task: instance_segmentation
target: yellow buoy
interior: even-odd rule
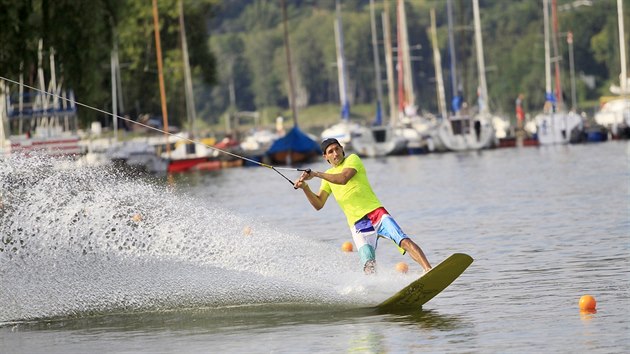
[[[351,242],[347,241],[343,243],[341,247],[342,251],[347,252],[353,252],[353,244]]]
[[[243,229],[243,235],[248,236],[250,236],[252,234],[252,230],[251,227],[247,226]]]

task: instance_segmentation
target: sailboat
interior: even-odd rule
[[[390,54],[392,49],[389,33],[389,21],[388,8],[386,4],[383,25],[385,34],[388,81],[390,96],[390,123],[393,127],[396,135],[407,141],[407,152],[413,154],[431,151],[435,151],[435,128],[438,121],[432,116],[426,116],[418,114],[418,109],[415,103],[415,95],[413,89],[413,81],[411,69],[411,64],[405,6],[404,0],[398,0],[396,9],[397,31],[397,90],[398,105],[395,104],[394,94],[393,61]]]
[[[63,90],[63,77],[57,81],[54,51],[52,47],[49,54],[50,70],[50,79],[47,86],[45,81],[43,40],[39,40],[38,50],[37,89],[33,89],[26,92],[23,83],[23,75],[20,73],[19,86],[17,95],[11,93],[8,86],[2,83],[4,87],[2,91],[4,98],[0,122],[2,135],[9,135],[10,131],[4,132],[4,125],[10,121],[17,121],[17,129],[19,134],[9,136],[8,140],[0,140],[2,150],[18,153],[28,154],[36,151],[49,156],[77,156],[83,154],[84,150],[80,143],[80,138],[76,131],[78,127],[77,110],[73,90]]]
[[[112,127],[114,132],[112,141],[107,140],[104,151],[105,159],[117,164],[123,164],[132,168],[137,169],[146,170],[150,172],[165,172],[167,169],[167,163],[158,154],[155,147],[162,145],[164,141],[155,137],[137,137],[130,140],[119,141],[118,136],[118,120],[119,112],[125,112],[122,91],[122,83],[120,69],[117,33],[115,26],[113,29],[113,47],[110,56],[112,111],[113,122]],[[88,152],[85,159],[91,164],[98,163],[100,158],[99,153],[101,149],[96,140],[91,140],[88,145]],[[98,131],[98,122],[95,130]]]
[[[338,0],[336,1],[336,17],[334,23],[334,30],[336,50],[337,55],[336,60],[338,76],[339,92],[341,107],[341,121],[325,129],[321,134],[322,141],[329,138],[333,138],[337,139],[347,152],[354,150],[352,143],[353,137],[361,134],[360,131],[361,127],[358,123],[350,121],[350,105],[347,93],[347,77],[346,64],[344,52],[343,33],[340,4]]]
[[[168,172],[180,172],[192,169],[218,169],[222,165],[216,159],[218,155],[217,151],[206,146],[215,142],[215,138],[205,139],[201,139],[202,144],[198,144],[180,138],[175,144],[175,148],[170,153],[170,157],[163,152],[163,157],[168,158]],[[184,76],[186,109],[188,126],[188,134],[182,138],[195,139],[194,133],[195,129],[196,113],[189,58],[184,16],[183,0],[179,0],[178,5],[180,34],[182,50],[182,57]]]
[[[441,143],[449,150],[454,151],[477,150],[490,147],[495,137],[494,129],[492,123],[492,118],[489,112],[487,101],[487,87],[485,77],[485,65],[479,15],[478,0],[473,0],[475,39],[479,80],[479,89],[478,102],[479,110],[478,114],[474,115],[464,109],[455,112],[455,115],[447,117],[438,128],[438,132]],[[452,31],[452,24],[449,20],[449,32]],[[449,16],[450,16],[451,6],[448,6]],[[455,81],[452,86],[457,87]]]
[[[295,99],[296,99],[291,60],[288,31],[286,4],[284,0],[282,0],[282,7],[284,34],[285,50],[290,90],[289,91],[289,99],[292,111],[294,124],[293,128],[284,136],[275,141],[267,151],[266,154],[273,163],[291,165],[297,163],[307,162],[322,154],[318,143],[298,128],[298,117]]]
[[[556,1],[552,0],[552,15],[554,23],[553,35],[551,39],[554,47],[555,75],[556,90],[555,95],[552,91],[551,84],[551,67],[549,17],[549,4],[548,0],[543,0],[545,55],[546,100],[543,112],[535,116],[536,132],[537,139],[541,145],[560,144],[566,144],[579,138],[583,133],[584,127],[582,117],[574,112],[568,112],[564,111],[558,57],[557,33],[558,31]]]
[[[377,101],[376,118],[373,126],[366,127],[361,127],[358,134],[353,138],[353,146],[358,155],[368,157],[379,157],[398,154],[406,152],[407,144],[407,139],[398,135],[391,124],[383,124],[381,105],[382,99],[382,92],[380,76],[380,66],[375,22],[374,5],[373,0],[370,0],[370,11],[374,61],[375,65],[375,80],[377,95]]]
[[[145,160],[143,158],[144,167],[150,172],[158,173],[169,172],[182,172],[191,170],[200,164],[208,162],[218,155],[216,151],[202,144],[191,143],[186,140],[193,137],[175,137],[175,141],[171,141],[171,137],[168,133],[168,115],[163,75],[163,71],[161,45],[159,31],[159,21],[158,16],[157,1],[153,0],[152,5],[153,9],[154,25],[160,94],[163,118],[163,126],[165,138],[165,142],[162,146],[158,146],[158,158]],[[178,5],[179,9],[180,33],[182,44],[187,113],[189,116],[189,129],[194,129],[194,105],[192,87],[188,57],[187,43],[184,25],[183,5],[181,0]]]
[[[602,104],[600,111],[595,114],[594,118],[597,123],[607,128],[614,138],[630,138],[630,81],[627,76],[626,65],[626,54],[624,25],[622,0],[617,0],[618,23],[620,59],[621,68],[620,75],[620,87],[611,86],[610,91],[620,96]]]

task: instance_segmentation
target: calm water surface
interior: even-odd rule
[[[344,217],[332,198],[323,210],[315,212],[302,194],[274,172],[264,168],[236,168],[211,173],[180,175],[170,187],[163,180],[136,180],[111,170],[48,172],[46,162],[10,160],[0,170],[5,209],[0,230],[14,241],[13,249],[0,253],[0,324],[0,353],[70,353],[103,352],[119,353],[294,352],[630,352],[630,194],[629,143],[609,142],[601,144],[489,150],[476,153],[452,153],[364,160],[371,181],[382,202],[407,233],[418,242],[434,265],[454,252],[469,253],[476,262],[445,291],[416,313],[380,314],[370,308],[420,275],[420,267],[412,263],[410,275],[395,274],[394,265],[404,259],[390,244],[381,243],[378,250],[379,275],[368,278],[361,274],[357,254],[342,254],[340,245],[351,238]],[[577,300],[586,293],[598,299],[597,313],[580,313]],[[308,167],[323,171],[327,166],[319,161]],[[129,219],[137,213],[143,218],[138,222]],[[293,180],[297,172],[283,171]]]

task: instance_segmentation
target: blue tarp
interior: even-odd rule
[[[275,141],[266,153],[269,155],[280,152],[289,151],[307,154],[312,153],[321,154],[322,152],[318,143],[309,137],[296,126],[294,126],[285,136]]]

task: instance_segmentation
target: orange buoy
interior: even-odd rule
[[[347,241],[342,244],[341,248],[343,252],[353,252],[353,244],[351,242]]]
[[[142,219],[142,218],[141,214],[137,213],[133,215],[131,219],[132,219],[132,221],[136,222],[136,223],[141,221]]]
[[[243,229],[243,235],[248,236],[250,236],[252,234],[252,230],[251,227],[247,226]]]
[[[584,295],[580,298],[579,302],[579,306],[580,310],[584,311],[591,312],[596,310],[596,301],[594,297],[590,295]]]
[[[407,263],[403,262],[400,262],[396,264],[396,270],[401,273],[407,273],[409,268]]]

